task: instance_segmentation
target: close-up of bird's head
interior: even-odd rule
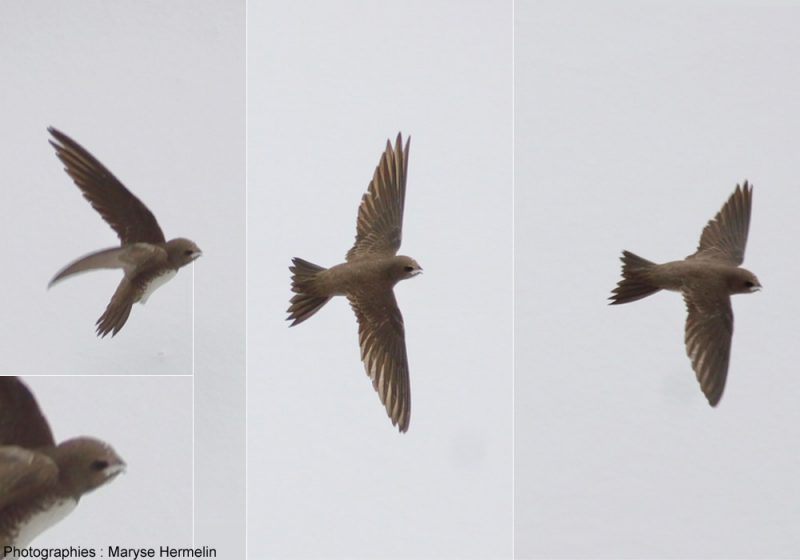
[[[42,532],[65,517],[79,502],[82,496],[110,482],[125,469],[125,463],[109,444],[91,437],[81,436],[56,444],[49,424],[30,389],[18,377],[4,376],[0,378],[0,546],[25,546]]]
[[[115,232],[120,240],[120,246],[96,251],[79,258],[62,269],[50,282],[48,287],[72,275],[98,269],[123,269],[124,275],[104,313],[96,322],[97,335],[104,338],[109,332],[113,338],[127,322],[133,303],[144,303],[155,290],[173,277],[179,269],[191,263],[203,254],[193,240],[178,238],[167,241],[156,219],[150,210],[107,169],[83,147],[61,131],[50,126],[49,131],[53,138],[50,142],[66,171],[85,198]]]
[[[70,494],[77,499],[81,496],[94,490],[113,480],[116,476],[125,471],[126,464],[110,445],[94,438],[84,436],[67,440],[45,453],[53,459],[60,467],[60,479]]]

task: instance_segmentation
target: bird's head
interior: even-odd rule
[[[396,256],[392,268],[392,275],[397,281],[411,278],[422,273],[423,269],[414,259],[406,256]]]
[[[199,248],[193,241],[183,238],[175,238],[166,243],[166,249],[169,261],[176,269],[191,263],[202,255],[202,252]]]
[[[729,279],[729,290],[731,294],[748,293],[759,291],[762,287],[759,281],[755,275],[746,269],[737,268],[734,273]]]
[[[59,479],[76,499],[85,494],[113,480],[117,475],[125,470],[125,463],[109,445],[96,439],[88,437],[79,437],[64,442],[57,446],[51,454],[59,469]]]

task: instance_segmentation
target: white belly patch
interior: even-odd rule
[[[173,278],[178,271],[171,269],[166,272],[156,277],[148,284],[139,301],[141,304],[145,304],[150,296],[157,289]]]
[[[77,506],[77,501],[73,499],[65,499],[56,503],[47,510],[35,514],[29,519],[27,523],[19,528],[17,536],[15,540],[14,545],[20,548],[27,547],[34,538],[66,517]]]

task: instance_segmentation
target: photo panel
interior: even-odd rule
[[[512,292],[512,167],[512,3],[407,2],[401,5],[349,2],[252,3],[248,8],[248,298],[249,551],[252,558],[509,558],[512,553]],[[386,229],[372,238],[393,250],[414,260],[402,262],[393,290],[368,271],[389,265],[369,250],[366,232],[353,259],[368,278],[359,285],[372,292],[351,308],[345,297],[334,297],[315,314],[291,328],[286,320],[293,293],[290,266],[309,268],[293,257],[327,268],[342,263],[354,243],[359,206],[383,157],[385,185],[370,200],[379,207],[403,208],[401,221],[389,210],[396,237],[387,242]],[[362,364],[356,313],[374,334],[361,337],[365,344],[400,365],[405,345],[410,383],[410,417],[401,370],[387,364],[383,404]],[[398,167],[407,180],[403,204],[398,204]]]
[[[797,187],[798,71],[800,11],[786,3],[517,2],[515,10],[515,228],[515,347],[515,551],[518,558],[717,558],[794,557],[799,553],[797,495],[797,358],[793,250],[800,228],[795,216],[800,200]],[[642,300],[609,307],[609,299],[622,278],[623,249],[655,263],[678,261],[710,247],[722,247],[715,257],[695,256],[690,273],[646,265],[649,281],[670,286],[669,272],[678,275],[684,293],[641,291]],[[742,267],[754,274],[764,289],[750,295],[755,285],[732,294],[713,280],[737,267],[735,252],[700,235],[715,216],[710,231],[743,231],[735,245],[744,250]],[[702,390],[686,350],[699,370],[717,363],[702,383],[724,383],[724,394]],[[745,180],[752,189],[748,236],[745,195]]]
[[[191,374],[194,370],[194,338],[199,327],[199,292],[216,301],[205,313],[228,318],[231,300],[242,317],[236,296],[242,296],[244,240],[244,2],[208,1],[200,2],[139,2],[133,5],[103,2],[10,4],[0,9],[8,28],[0,40],[0,68],[9,86],[0,95],[8,111],[0,146],[9,157],[4,165],[5,186],[0,197],[7,214],[4,223],[8,267],[4,283],[7,320],[0,328],[4,346],[4,372],[36,374]],[[142,241],[157,241],[159,229],[164,241],[187,237],[206,255],[189,264],[172,258],[166,272],[179,272],[142,304],[134,302],[127,322],[110,321],[103,338],[95,335],[95,324],[118,293],[120,302],[138,297],[137,289],[149,278],[167,279],[148,252],[113,254],[88,264],[91,268],[123,265],[131,270],[131,295],[119,285],[123,277],[120,268],[91,270],[65,278],[47,289],[60,270],[88,254]],[[79,149],[98,161],[89,164]],[[85,187],[79,189],[65,168]],[[52,143],[62,146],[62,161]],[[116,304],[109,314],[123,314]],[[125,188],[134,199],[123,200]]]
[[[212,547],[223,558],[245,558],[245,23],[245,1],[218,0],[118,3],[90,0],[77,3],[23,3],[0,6],[5,31],[0,38],[0,69],[8,85],[0,94],[6,111],[0,145],[6,156],[0,202],[4,208],[6,321],[0,326],[3,347],[2,375],[19,375],[37,385],[55,384],[66,393],[90,384],[94,401],[124,399],[114,410],[127,431],[113,439],[129,465],[127,474],[86,498],[87,505],[140,476],[128,502],[138,522],[120,519],[130,513],[118,504],[113,530],[99,527],[100,512],[80,535],[61,524],[42,534],[33,546],[57,546],[80,540],[97,547],[107,541],[136,549],[162,545]],[[130,316],[122,323],[126,306],[96,335],[96,323],[112,301],[132,302]],[[84,262],[89,269],[47,286],[64,267],[92,252],[109,250]],[[137,463],[129,459],[124,437],[143,446]],[[174,456],[146,444],[149,440],[182,450]],[[165,260],[176,274],[158,275]],[[144,518],[150,515],[164,526],[153,529]],[[149,496],[142,488],[154,483],[159,492]],[[83,502],[64,523],[81,513]]]

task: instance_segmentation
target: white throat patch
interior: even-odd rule
[[[77,506],[77,500],[70,498],[66,498],[55,503],[48,509],[35,514],[23,525],[19,527],[17,535],[14,541],[14,545],[20,548],[27,547],[37,536],[63,519]]]
[[[153,293],[157,289],[169,281],[176,275],[177,271],[173,269],[169,269],[169,270],[153,279],[147,286],[138,303],[145,304],[147,300]]]

